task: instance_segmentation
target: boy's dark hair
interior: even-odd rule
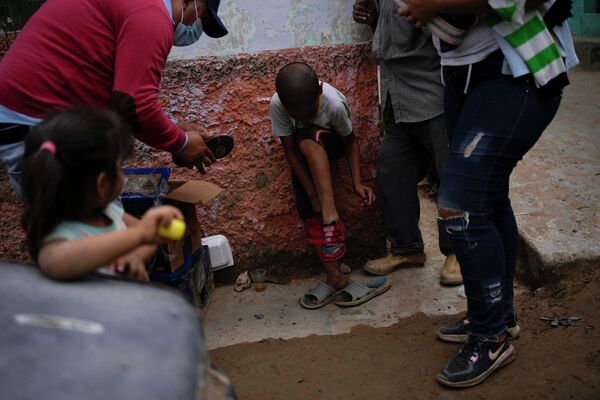
[[[320,93],[319,81],[316,73],[311,66],[303,62],[293,62],[282,67],[279,71],[276,77],[276,90],[283,105],[287,107],[295,107],[310,104],[316,100]]]
[[[23,182],[24,211],[22,223],[27,235],[26,241],[32,256],[36,261],[44,238],[61,222],[67,220],[76,220],[88,216],[93,206],[97,202],[96,181],[98,175],[104,171],[115,184],[118,172],[118,161],[126,159],[129,155],[132,143],[131,133],[118,115],[111,111],[85,108],[78,108],[56,114],[39,124],[27,136],[25,143]],[[39,148],[47,140],[57,148],[55,152]]]

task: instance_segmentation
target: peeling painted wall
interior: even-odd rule
[[[209,205],[198,210],[206,234],[224,234],[230,239],[238,266],[248,268],[261,263],[282,260],[289,263],[294,257],[306,254],[309,247],[305,238],[301,221],[296,212],[290,178],[290,170],[280,143],[271,133],[269,114],[269,100],[274,91],[274,77],[279,68],[292,60],[304,60],[313,66],[322,80],[330,83],[346,95],[351,111],[355,132],[360,135],[362,158],[362,175],[366,184],[375,187],[376,161],[380,141],[377,102],[376,68],[370,57],[369,45],[362,44],[330,47],[310,47],[271,51],[227,57],[204,57],[193,60],[182,60],[169,63],[162,82],[161,97],[165,110],[175,119],[199,123],[212,133],[233,135],[236,145],[231,155],[219,161],[204,178],[196,172],[180,169],[174,171],[174,179],[205,179],[217,183],[226,190]],[[384,245],[381,211],[378,205],[367,208],[361,207],[359,197],[353,193],[348,165],[345,160],[339,160],[333,166],[336,203],[349,228],[349,257],[361,257]],[[135,166],[152,166],[170,164],[170,156],[138,145],[138,151],[131,163]]]
[[[370,28],[356,23],[351,19],[353,0],[223,0],[221,4],[219,13],[230,33],[222,39],[215,39],[203,35],[199,42],[191,46],[175,48],[171,51],[170,59],[194,58],[200,56],[222,56],[243,53],[307,46],[327,46],[360,42],[369,40]]]
[[[370,45],[358,43],[369,41],[371,34],[369,28],[355,23],[351,18],[353,0],[226,0],[221,2],[220,15],[231,33],[222,39],[212,39],[204,35],[196,45],[173,49],[163,82],[161,95],[166,112],[173,118],[202,124],[212,132],[232,135],[236,142],[235,152],[212,168],[206,179],[217,183],[227,190],[209,207],[199,209],[208,234],[225,234],[230,239],[238,265],[251,268],[252,264],[282,260],[289,262],[306,253],[308,249],[301,222],[296,213],[290,181],[290,171],[280,144],[271,134],[268,105],[274,90],[274,77],[280,67],[293,60],[304,60],[313,66],[322,80],[329,82],[345,94],[350,104],[355,130],[361,137],[363,177],[368,184],[375,186],[376,160],[379,143],[376,68],[370,54]],[[333,166],[336,202],[349,227],[349,257],[363,257],[384,245],[380,207],[361,208],[359,198],[353,193],[349,171],[344,160]],[[197,178],[196,174],[178,170],[174,176],[187,179]],[[158,156],[161,161],[168,162],[164,156]]]
[[[269,115],[269,100],[274,91],[274,79],[278,68],[291,61],[304,60],[313,66],[321,79],[339,89],[348,99],[355,131],[360,137],[364,182],[374,188],[379,142],[376,69],[368,44],[360,43],[369,39],[369,30],[351,21],[352,1],[348,0],[242,0],[236,1],[224,0],[221,13],[231,33],[223,39],[215,40],[204,36],[197,45],[173,50],[164,74],[160,95],[165,111],[175,120],[199,123],[213,133],[232,135],[236,142],[234,153],[219,161],[204,178],[196,172],[180,169],[174,170],[173,179],[205,179],[221,185],[225,190],[216,200],[198,210],[206,235],[225,234],[230,240],[238,268],[247,268],[266,263],[283,265],[290,269],[307,263],[318,264],[317,256],[305,257],[309,248],[295,206],[290,180],[290,170],[279,141],[271,135]],[[332,166],[337,206],[349,229],[348,254],[349,259],[361,259],[382,249],[384,245],[381,208],[377,205],[368,208],[360,207],[360,199],[353,193],[348,166],[344,159]],[[2,256],[22,260],[27,258],[17,217],[21,212],[15,199],[0,204],[0,221],[11,233],[10,246],[0,249]],[[131,167],[173,166],[170,155],[152,149],[140,143],[130,163]],[[8,197],[14,198],[2,173],[0,179]]]

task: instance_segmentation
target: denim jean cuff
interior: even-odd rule
[[[468,330],[468,335],[470,336],[474,336],[489,339],[495,339],[504,334],[507,330],[505,326],[503,326],[499,332],[495,333],[481,333],[473,331]]]
[[[447,247],[449,248],[440,248],[440,252],[445,256],[447,257],[448,256],[451,254],[453,254],[453,251],[451,247]]]
[[[417,242],[418,243],[414,243],[403,245],[396,245],[392,243],[391,248],[391,253],[396,255],[413,253],[418,252],[423,252],[424,250],[424,245],[421,241],[421,243]]]

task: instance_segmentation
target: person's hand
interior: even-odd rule
[[[317,194],[313,194],[312,196],[309,196],[311,203],[311,204],[313,211],[317,213],[321,213],[322,209],[321,208],[321,204]]]
[[[376,199],[373,189],[360,183],[359,183],[354,186],[355,193],[356,192],[363,200],[362,205],[366,206],[370,205],[374,203]]]
[[[194,165],[201,174],[206,174],[205,168],[211,165],[216,160],[213,153],[207,146],[204,139],[209,137],[206,131],[195,130],[186,132],[189,138],[188,143],[185,148],[181,151],[172,155],[173,162],[177,165],[193,169]]]
[[[162,244],[165,240],[158,235],[158,227],[162,225],[166,227],[170,224],[172,219],[179,219],[183,220],[184,218],[180,210],[172,206],[159,206],[161,207],[152,208],[144,214],[139,223],[132,228],[139,234],[142,240],[142,244]]]
[[[405,17],[408,22],[414,23],[417,28],[423,27],[434,17],[441,11],[436,8],[436,2],[432,0],[404,0],[407,4],[403,7],[399,7],[398,12],[400,15]]]
[[[375,29],[378,15],[376,8],[373,0],[356,0],[356,1],[353,7],[353,18],[355,22],[368,25]]]
[[[141,256],[134,252],[130,252],[114,261],[107,266],[112,271],[116,273],[130,277],[130,278],[146,282],[150,280],[147,272],[145,263]]]

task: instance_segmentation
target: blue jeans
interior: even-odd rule
[[[442,177],[438,201],[438,208],[456,213],[456,217],[440,218],[440,223],[449,235],[460,265],[467,297],[470,334],[495,336],[505,332],[504,314],[513,311],[514,294],[513,290],[518,238],[518,231],[509,196],[509,178],[518,161],[530,150],[557,112],[561,98],[561,93],[541,95],[530,76],[518,78],[501,74],[503,55],[497,51],[484,60],[471,66],[443,67],[445,87],[445,111],[450,143],[448,158]]]
[[[391,251],[395,254],[403,254],[423,251],[424,245],[419,225],[420,213],[420,205],[417,188],[418,183],[424,178],[432,159],[440,177],[446,160],[448,148],[448,141],[444,117],[441,115],[425,121],[413,123],[396,123],[392,106],[388,96],[384,110],[385,133],[379,150],[377,175],[384,215],[384,224],[386,236],[391,244]],[[450,240],[443,230],[439,229],[439,241],[440,251],[446,255],[451,254]]]
[[[13,189],[19,198],[22,198],[22,163],[25,147],[24,142],[20,142],[0,145],[0,158],[5,165],[8,173],[11,185]]]

